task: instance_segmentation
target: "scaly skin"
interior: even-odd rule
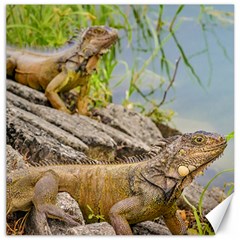
[[[68,215],[55,206],[56,196],[58,192],[68,192],[78,203],[86,221],[91,222],[95,219],[88,219],[89,210],[86,205],[90,206],[94,213],[102,215],[114,228],[117,234],[124,235],[128,235],[133,234],[129,225],[139,222],[153,219],[162,215],[168,227],[173,234],[186,234],[186,227],[181,217],[177,214],[175,202],[180,195],[182,191],[194,178],[198,173],[202,171],[217,158],[222,154],[226,146],[226,139],[220,135],[201,131],[182,135],[171,139],[171,141],[166,140],[165,145],[162,149],[149,158],[139,162],[104,165],[76,165],[33,167],[26,170],[18,171],[11,173],[7,178],[7,214],[18,210],[25,211],[29,211],[34,204],[40,225],[47,225],[47,217],[53,217],[61,219],[72,225],[77,224],[70,215]],[[50,232],[43,231],[41,234],[50,234]]]
[[[80,32],[78,38],[69,42],[68,46],[56,53],[46,54],[33,52],[26,50],[20,50],[18,51],[7,47],[7,76],[22,84],[26,85],[37,90],[44,90],[46,96],[54,108],[70,113],[58,93],[67,92],[79,86],[81,87],[77,104],[78,113],[86,115],[87,113],[89,86],[89,79],[92,73],[96,70],[99,59],[111,46],[115,44],[118,38],[117,30],[106,26],[92,26]]]

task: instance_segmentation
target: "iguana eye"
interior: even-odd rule
[[[204,142],[205,141],[205,137],[201,136],[203,135],[197,135],[199,136],[195,136],[193,139],[194,143],[200,144]]]

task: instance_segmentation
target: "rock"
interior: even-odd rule
[[[79,226],[81,225],[85,225],[85,223],[82,212],[81,211],[78,204],[69,194],[65,192],[60,192],[62,193],[58,193],[57,197],[57,201],[56,206],[60,208],[65,212],[72,216],[79,222]],[[50,230],[53,235],[66,235],[69,228],[69,226],[65,223],[62,221],[57,220],[53,219],[49,219],[48,222],[49,222]]]
[[[70,115],[52,108],[40,105],[34,104],[8,92],[7,95],[7,100],[13,105],[18,108],[28,112],[43,120],[43,121],[48,123],[50,127],[49,131],[51,131],[51,126],[56,127],[59,131],[64,132],[68,135],[69,134],[80,142],[82,142],[88,149],[87,153],[89,157],[95,157],[91,153],[97,151],[94,149],[102,148],[106,154],[107,158],[109,154],[113,159],[115,148],[116,148],[116,144],[113,139],[106,134],[100,131],[83,119],[79,118],[74,120],[72,115]],[[100,160],[106,160],[105,158]]]
[[[12,146],[8,145],[6,145],[6,162],[7,172],[9,172],[16,169],[25,169],[29,166],[26,161],[24,161],[23,157],[19,152],[12,148]]]
[[[146,221],[134,225],[132,228],[134,235],[172,235],[168,228],[164,225],[159,223],[157,223],[150,221]]]
[[[83,151],[88,157],[104,161],[114,161],[115,157],[126,153],[131,155],[140,154],[149,150],[150,149],[147,143],[136,137],[138,136],[133,137],[121,131],[120,131],[98,121],[85,116],[77,115],[79,114],[70,115],[47,106],[44,102],[43,105],[34,103],[34,102],[43,103],[44,94],[35,90],[17,83],[13,83],[7,79],[7,85],[10,85],[11,92],[7,90],[7,102],[8,106],[7,117],[8,130],[11,131],[12,126],[14,131],[20,132],[24,130],[25,131],[24,124],[28,126],[34,138],[41,142],[43,136],[47,135],[52,137],[52,139],[48,141],[52,142],[51,149],[59,148],[59,142],[65,146],[69,146],[76,151],[76,155]],[[15,140],[11,134],[8,134],[8,143],[15,148],[17,147],[12,145]],[[37,97],[34,101],[30,101],[30,97],[35,96],[35,92]],[[15,91],[12,85],[22,90]],[[24,92],[28,88],[26,97]],[[22,97],[15,95],[14,93],[20,94]],[[23,124],[20,127],[18,123]],[[35,133],[40,134],[37,137]],[[130,118],[128,122],[132,122]],[[47,146],[41,146],[45,148]]]
[[[157,122],[155,122],[156,125],[159,130],[162,134],[163,137],[166,138],[177,135],[181,135],[182,133],[178,130],[171,127],[165,124]]]
[[[7,106],[7,116],[9,117],[11,116],[18,121],[22,121],[30,124],[35,127],[44,131],[53,138],[64,144],[73,148],[79,151],[83,151],[84,152],[88,150],[88,146],[82,142],[82,141],[65,131],[39,117],[33,114],[14,106],[8,103]]]
[[[223,189],[222,189],[218,187],[214,187],[209,191],[211,192],[211,196],[219,203],[220,203],[227,198],[227,196]]]
[[[66,235],[108,235],[106,236],[112,235],[116,235],[116,234],[113,228],[109,223],[105,222],[100,222],[102,223],[98,223],[88,224],[83,226],[79,226],[67,229]]]
[[[130,136],[140,140],[144,142],[149,145],[153,144],[155,142],[162,137],[161,133],[156,126],[151,120],[151,119],[144,116],[134,111],[127,109],[120,105],[110,104],[106,108],[98,109],[93,110],[93,116],[101,118],[101,122],[129,135]]]
[[[15,107],[8,103],[7,104],[7,144],[9,144],[20,152],[25,156],[27,161],[33,165],[39,164],[41,165],[45,165],[57,163],[77,163],[83,162],[87,159],[86,155],[82,152],[78,151],[70,146],[58,141],[65,137],[63,131],[55,139],[51,133],[52,129],[48,132],[47,128],[47,124],[43,125],[44,124],[42,119],[38,119],[38,117]],[[79,144],[79,148],[84,147],[79,139],[76,139],[75,145]],[[69,137],[73,143],[73,138],[70,134],[66,133],[65,138]],[[33,118],[33,120],[26,120],[29,115],[29,119]],[[55,136],[60,132],[56,132]],[[51,125],[48,126],[51,128]]]
[[[13,94],[18,96],[29,101],[29,102],[42,105],[49,106],[49,107],[51,106],[50,103],[43,93],[39,91],[31,91],[34,89],[32,89],[27,86],[20,84],[15,81],[7,79],[6,84],[7,91],[13,93]]]
[[[220,203],[217,200],[219,195],[224,196],[225,199],[226,197],[222,190],[218,191],[214,190],[206,190],[206,191],[203,198],[202,207],[203,211],[203,215],[205,215],[208,213]],[[193,181],[189,186],[184,189],[183,193],[190,203],[197,208],[198,208],[199,200],[202,193],[204,189],[202,186]],[[178,199],[177,204],[180,209],[186,209],[191,210],[191,208],[184,200],[182,196]]]
[[[57,197],[57,201],[56,206],[57,206],[63,210],[67,213],[74,216],[78,219],[78,223],[79,222],[83,225],[85,225],[85,221],[84,220],[83,215],[76,200],[71,197],[70,194],[69,194],[65,192],[60,192],[62,193],[58,193]]]

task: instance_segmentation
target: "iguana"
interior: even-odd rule
[[[37,90],[45,91],[46,96],[54,108],[70,113],[70,110],[65,105],[58,93],[67,92],[79,86],[81,87],[77,103],[78,114],[86,114],[87,112],[89,85],[89,79],[92,73],[96,70],[97,64],[101,56],[108,51],[111,46],[115,44],[118,38],[118,33],[116,29],[105,26],[93,26],[82,30],[79,33],[76,37],[71,39],[66,46],[53,53],[42,53],[26,50],[19,50],[7,48],[7,59],[6,64],[7,72],[7,76],[21,83]]]
[[[72,165],[33,167],[24,170],[20,170],[10,173],[7,177],[7,214],[18,210],[25,211],[29,211],[34,204],[37,215],[38,222],[40,226],[44,226],[41,234],[50,234],[47,222],[47,217],[51,217],[58,218],[72,225],[78,224],[73,218],[55,206],[56,196],[58,192],[68,192],[78,203],[86,221],[90,223],[94,219],[88,220],[89,206],[95,214],[103,215],[106,221],[112,225],[118,235],[130,235],[132,232],[129,224],[132,224],[156,218],[162,216],[167,226],[173,234],[186,234],[186,227],[183,221],[176,211],[176,201],[185,187],[190,184],[196,175],[204,170],[210,164],[222,154],[227,144],[225,138],[219,134],[202,131],[198,131],[194,133],[189,133],[163,140],[148,153],[140,157],[131,158],[131,163],[87,165]]]

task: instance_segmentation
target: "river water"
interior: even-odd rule
[[[224,19],[218,11],[230,12],[232,15],[235,8],[231,5],[214,5],[213,13],[219,20],[215,26],[207,23],[204,33],[198,21],[198,18],[200,9],[200,5],[186,5],[177,18],[176,23],[181,21],[180,27],[176,30],[175,35],[183,50],[196,73],[201,81],[201,86],[181,59],[173,87],[168,93],[166,101],[162,108],[174,110],[175,114],[170,124],[178,129],[182,132],[193,132],[198,130],[202,130],[220,133],[226,135],[234,130],[234,26],[233,22]],[[152,53],[140,51],[133,51],[133,45],[137,43],[137,31],[133,32],[133,40],[130,46],[125,37],[125,32],[120,30],[121,43],[123,47],[122,51],[117,53],[117,58],[128,63],[130,69],[133,67],[139,69]],[[222,157],[212,164],[203,176],[198,177],[197,181],[205,185],[213,176],[225,169],[233,168],[234,162],[234,143],[231,139]],[[181,54],[172,37],[164,46],[165,54],[174,66],[175,61]],[[147,70],[160,74],[167,75],[162,72],[160,67],[159,58],[158,56],[153,63],[149,65],[146,71],[142,76],[142,84],[144,88],[146,82],[150,81],[155,76]],[[113,102],[118,103],[122,103],[130,82],[130,74],[125,81],[118,87],[113,89]],[[166,5],[164,9],[163,19],[170,22],[179,6],[173,5]],[[114,70],[113,74],[112,87],[126,73],[126,69],[120,63]],[[224,183],[233,181],[233,172],[223,174],[214,181],[214,185],[222,187]],[[152,12],[149,16],[154,25],[156,18],[158,6],[151,6]],[[129,100],[145,104],[143,98],[138,94],[133,94]],[[127,6],[121,6],[127,13],[134,29],[136,23]],[[162,92],[158,92],[153,96],[157,99],[162,99]],[[168,34],[163,32],[163,38]],[[167,83],[164,84],[163,89],[167,87]],[[172,75],[174,68],[175,67],[170,69]],[[154,47],[154,42],[152,39],[152,44]],[[134,62],[139,62],[134,66]]]

